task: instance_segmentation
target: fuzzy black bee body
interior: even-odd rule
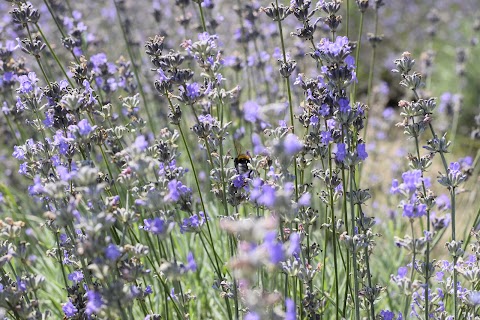
[[[234,160],[234,164],[238,174],[245,174],[250,173],[249,165],[251,161],[251,157],[246,154],[239,154]]]
[[[234,140],[234,144],[237,156],[234,160],[234,163],[237,173],[241,175],[248,174],[249,177],[251,173],[250,165],[249,167],[249,165],[251,161],[251,157],[248,152],[246,152],[242,145],[236,140]]]

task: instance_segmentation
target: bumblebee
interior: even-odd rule
[[[248,174],[249,177],[251,173],[251,169],[249,167],[250,161],[251,163],[251,158],[248,152],[244,152],[243,147],[236,141],[234,141],[235,148],[237,153],[237,157],[234,160],[234,164],[238,174]]]

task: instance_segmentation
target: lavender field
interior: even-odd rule
[[[480,1],[474,0],[133,0],[78,1],[64,0],[0,0],[0,319],[218,319],[222,320],[371,319],[480,319],[480,44]]]

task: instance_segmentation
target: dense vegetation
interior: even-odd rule
[[[480,315],[480,257],[479,144],[480,132],[478,42],[480,7],[479,1],[297,0],[286,1],[226,0],[187,0],[33,1],[9,0],[0,2],[0,90],[1,101],[0,266],[0,317],[8,319],[365,319],[477,319]]]

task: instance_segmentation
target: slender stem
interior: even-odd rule
[[[246,74],[247,80],[246,78],[247,86],[247,96],[249,100],[252,99],[252,85],[250,68],[247,62],[248,56],[249,56],[248,43],[246,43],[242,42],[242,46],[244,53],[245,72]],[[240,29],[242,33],[242,38],[245,31],[244,20],[242,14],[243,10],[238,10],[238,14],[240,25]],[[237,4],[238,8],[242,8],[242,5],[241,0],[237,0]],[[238,83],[238,80],[235,82]]]
[[[203,32],[207,32],[207,30],[204,16],[203,9],[201,5],[201,1],[200,1],[196,3],[198,3],[198,5],[202,24]]]
[[[458,282],[457,277],[458,279],[458,273],[456,269],[458,258],[455,254],[454,259],[453,277],[454,285],[454,298],[453,296],[454,302],[454,319],[458,319]],[[451,225],[452,231],[452,241],[456,241],[456,227],[455,210],[454,210],[456,203],[456,194],[455,187],[452,187],[450,191],[451,201],[451,209],[452,207],[451,219],[452,227]]]
[[[360,19],[360,23],[359,27],[358,36],[357,46],[355,54],[355,70],[357,75],[358,75],[360,62],[359,64],[359,55],[361,47],[362,39],[364,17],[364,13],[362,12],[361,11]],[[354,101],[355,97],[356,99],[357,87],[356,82],[353,83],[353,88],[352,93],[353,95],[351,100]]]
[[[358,275],[357,265],[356,248],[354,245],[352,253],[352,256],[354,284],[354,292],[355,318],[357,320],[361,319],[360,318],[359,290]],[[354,204],[352,200],[350,200],[350,209],[351,229],[352,235],[354,237],[356,228],[355,217]],[[354,178],[355,174],[354,169],[351,165],[349,174],[350,180],[350,192],[353,193]]]
[[[374,40],[372,43],[372,50],[370,59],[369,74],[368,78],[367,99],[367,106],[372,109],[372,96],[373,80],[375,64],[377,48],[377,44]],[[378,8],[375,9],[374,18],[375,23],[374,32],[374,36],[377,36],[378,28]],[[369,116],[369,110],[366,110],[366,114],[365,127],[363,136],[365,141],[366,137],[368,128]],[[355,62],[358,63],[358,61]]]
[[[57,253],[59,261],[61,267],[60,268],[62,273],[62,277],[64,281],[65,286],[67,289],[68,285],[67,278],[65,273],[64,266],[62,262],[62,251],[61,251],[59,238],[58,236],[59,232],[55,232],[55,238],[57,245]]]
[[[185,136],[182,129],[180,125],[178,125],[179,130],[187,152],[190,162],[198,191],[202,207],[203,210],[205,215],[205,219],[207,226],[210,238],[210,243],[209,243],[213,250],[217,269],[218,276],[222,277],[220,265],[218,260],[218,256],[215,252],[215,249],[213,245],[213,239],[209,226],[207,215],[203,198],[200,186],[198,179],[198,177],[188,146]]]
[[[426,241],[425,264],[426,265],[425,272],[425,290],[424,294],[425,306],[425,319],[428,319],[429,315],[429,277],[430,277],[429,273],[430,245],[430,241]],[[416,151],[418,159],[420,159],[420,149],[418,137],[415,134],[415,143]],[[426,230],[430,233],[430,210],[431,209],[427,208],[426,216],[427,222]],[[422,167],[421,173],[422,181],[421,180],[423,194],[426,196],[427,192],[423,178],[424,176],[424,171]],[[412,119],[414,124],[414,119]]]
[[[291,89],[289,77],[286,77],[286,82],[288,98],[289,103],[290,123],[292,129],[292,133],[295,133],[294,119],[293,106]],[[278,22],[278,25],[280,36],[282,52],[283,59],[283,63],[286,64],[287,62],[286,52],[285,47],[283,36],[283,32],[281,20],[279,18]],[[294,164],[295,186],[295,190],[296,200],[298,200],[298,176],[297,171],[296,156],[294,159]],[[276,5],[278,9],[278,0],[276,0]]]
[[[415,271],[416,251],[416,241],[413,224],[414,220],[410,218],[410,224],[412,236],[412,240],[413,248],[411,274],[410,279],[410,283],[414,283],[413,282]],[[404,310],[404,315],[406,316],[407,315],[410,302],[410,296],[406,295]]]
[[[475,228],[480,220],[480,205],[479,208],[478,207],[477,211],[474,221],[472,225],[472,228]],[[465,240],[463,248],[464,252],[466,250],[470,242],[472,235],[471,233],[468,233],[467,239]]]
[[[123,24],[119,9],[117,4],[117,0],[112,0],[114,4],[116,11],[117,16],[122,33],[126,46],[129,57],[131,61],[134,74],[135,78],[136,79],[144,107],[146,111],[150,128],[153,134],[155,135],[155,123],[153,118],[150,112],[145,93],[143,89],[143,86],[140,80],[138,68],[134,58],[133,53],[130,47],[127,34]]]
[[[346,23],[345,21],[346,29],[346,36],[348,39],[349,35],[349,28],[350,6],[350,0],[346,0]]]
[[[457,291],[458,291],[457,274],[456,266],[458,257],[454,256],[453,266],[454,290],[454,307],[455,319],[458,319],[458,312]],[[451,203],[452,235],[452,241],[456,241],[455,218],[456,213],[455,202],[455,187],[450,188]],[[440,155],[445,172],[448,174],[449,170],[443,149],[438,151]],[[429,127],[432,135],[434,138],[438,138],[438,137],[431,123],[429,123]],[[413,90],[416,99],[418,100],[419,96],[416,90]]]
[[[72,81],[66,72],[64,68],[60,62],[55,52],[48,41],[46,37],[43,33],[42,30],[38,24],[37,22],[35,25],[37,29],[41,35],[44,40],[44,41],[49,49],[49,50],[57,64],[60,68],[67,81],[69,82],[70,86],[74,87],[74,85]]]
[[[329,192],[329,205],[330,215],[332,230],[332,238],[333,254],[335,281],[335,296],[336,302],[335,304],[336,312],[335,312],[337,320],[339,319],[339,300],[340,302],[339,295],[339,278],[338,273],[339,269],[337,263],[337,254],[336,239],[337,235],[336,228],[336,221],[334,211],[334,197],[333,199],[334,191],[330,185],[328,188]],[[329,144],[329,156],[328,169],[331,177],[333,170],[331,147]]]
[[[372,284],[372,277],[370,269],[369,249],[367,245],[364,250],[365,259],[367,276],[367,280],[369,288],[373,289]],[[375,304],[374,306],[375,298],[373,297],[369,300],[370,306],[370,316],[372,320],[376,319],[375,318]],[[359,204],[359,209],[363,218],[364,215]],[[364,235],[367,239],[367,229],[365,229],[364,231]]]

